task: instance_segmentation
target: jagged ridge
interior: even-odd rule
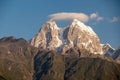
[[[56,24],[54,20],[53,22],[52,20],[46,22],[41,28],[37,35],[33,38],[32,37],[31,44],[32,45],[41,49],[41,48],[46,49],[54,50],[58,51],[62,51],[60,52],[65,53],[68,49],[72,48],[77,47],[80,49],[84,49],[90,52],[91,53],[98,54],[102,54],[102,46],[100,45],[100,41],[97,35],[92,29],[91,27],[87,26],[83,23],[79,21],[76,19],[74,19],[71,24],[67,27],[63,28],[59,28]]]

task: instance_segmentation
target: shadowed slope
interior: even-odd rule
[[[79,58],[79,57],[74,55],[70,56],[64,55],[65,56],[56,53],[52,51],[41,51],[36,55],[35,60],[35,72],[34,79],[37,80],[119,80],[120,78],[120,65],[112,61],[107,61],[107,59],[101,58],[99,56],[97,57],[83,57]]]
[[[21,39],[16,39],[12,37],[7,37],[9,38],[4,38],[0,40],[0,75],[4,77],[7,80],[32,80],[33,70],[33,58],[37,50],[33,47],[28,44],[27,41],[23,40],[25,39],[19,38]]]

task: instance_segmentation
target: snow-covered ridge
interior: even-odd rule
[[[80,21],[76,19],[74,19],[71,24],[70,26],[73,27],[77,27],[82,30],[86,32],[89,32],[90,35],[96,35],[96,34],[91,27],[86,25]]]
[[[56,23],[55,21],[51,20],[48,21],[44,24],[43,25],[40,30],[38,34],[31,40],[31,45],[32,45],[39,48],[49,48],[51,50],[55,50],[60,49],[64,51],[65,51],[73,47],[77,47],[81,49],[83,49],[83,48],[91,52],[91,53],[96,52],[100,53],[102,49],[100,43],[99,39],[95,32],[93,31],[91,27],[87,26],[83,23],[76,19],[74,19],[71,23],[71,24],[66,27],[62,28],[59,28]]]
[[[55,21],[51,20],[48,21],[44,24],[43,25],[41,29],[40,30],[45,27],[52,30],[56,29],[59,30],[60,29],[57,25]]]

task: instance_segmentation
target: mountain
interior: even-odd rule
[[[119,48],[115,50],[114,54],[112,56],[113,59],[117,61],[116,62],[120,63],[120,46]]]
[[[13,36],[9,37],[4,37],[0,39],[0,80],[120,80],[120,48],[116,49],[116,50],[112,48],[109,44],[103,45],[101,45],[100,41],[96,33],[88,26],[81,22],[76,19],[74,19],[71,23],[71,24],[64,28],[59,28],[54,21],[51,20],[46,22],[41,28],[37,35],[29,42],[25,40],[22,38],[17,39]]]
[[[120,63],[120,47],[117,49],[112,48],[110,45],[111,44],[104,44],[102,49],[103,49],[104,56],[110,57],[117,62]]]
[[[74,19],[71,23],[71,24],[64,28],[59,28],[55,22],[51,20],[46,22],[41,28],[37,35],[33,38],[32,37],[31,44],[32,45],[40,49],[44,49],[55,50],[62,53],[63,54],[65,54],[67,50],[69,50],[71,48],[75,48],[75,47],[81,50],[85,50],[91,53],[96,54],[102,54],[102,47],[100,43],[100,41],[97,35],[92,29],[91,27],[87,26],[83,23],[76,19]]]
[[[113,60],[109,61],[105,59],[100,58],[99,56],[83,57],[80,58],[76,56],[73,56],[57,54],[58,53],[54,51],[44,50],[40,50],[37,54],[34,59],[35,66],[34,68],[35,72],[34,76],[34,80],[120,80],[120,64],[118,64],[112,61]]]
[[[119,56],[115,59],[117,63],[119,63],[120,65],[120,53]]]
[[[110,46],[110,44],[104,44],[102,48],[103,50],[103,52],[105,56],[112,57],[113,53],[114,53],[115,49]]]
[[[42,27],[39,32],[35,37],[35,38],[32,39],[31,44],[35,46],[35,47],[44,48],[42,49],[48,48],[52,50],[60,46],[62,43],[60,39],[58,37],[59,33],[58,35],[58,29],[59,29],[56,24],[55,22],[50,20],[51,21],[46,22]]]
[[[80,50],[77,48],[71,48],[65,52],[70,55],[66,55],[60,54],[56,51],[55,50],[43,49],[39,49],[32,46],[25,40],[23,38],[17,39],[13,37],[5,37],[1,39],[0,40],[0,80],[79,80],[120,80],[120,64],[117,63],[111,59],[101,55],[94,54],[87,56],[81,56],[81,52],[85,54],[89,53],[89,52],[81,50]],[[79,51],[79,56],[75,56],[78,54]],[[75,51],[78,50],[78,52]]]
[[[32,76],[34,72],[34,71],[33,67],[34,68],[33,60],[35,53],[36,55],[37,50],[36,48],[32,46],[25,40],[23,38],[17,39],[13,37],[5,37],[1,39],[0,40],[0,80],[32,80]]]

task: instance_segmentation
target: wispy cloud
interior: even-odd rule
[[[77,19],[83,22],[86,22],[90,20],[100,21],[103,20],[103,17],[99,16],[98,13],[93,13],[89,15],[88,15],[84,13],[76,13],[64,12],[60,12],[62,13],[58,13],[52,14],[48,16],[50,19],[59,21],[62,20],[68,20]]]
[[[95,13],[91,13],[93,14],[90,14],[90,18],[93,19],[97,18],[99,16]]]
[[[89,16],[83,13],[73,13],[63,12],[61,13],[57,13],[49,15],[48,17],[53,20],[68,20],[77,19],[83,22],[87,22],[89,20]]]
[[[120,17],[114,17],[109,21],[112,22],[120,22]]]
[[[104,19],[104,18],[98,15],[98,13],[94,13],[90,14],[90,17],[88,18],[93,19],[97,21],[100,21]]]

